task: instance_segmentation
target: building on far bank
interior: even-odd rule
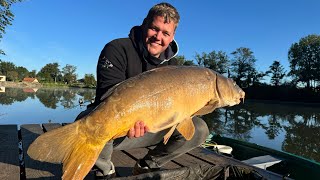
[[[5,87],[1,87],[0,85],[0,93],[3,92],[5,92]]]
[[[6,76],[0,75],[0,81],[3,81],[1,82],[6,81]]]
[[[24,78],[22,82],[36,83],[40,83],[39,82],[36,78]]]

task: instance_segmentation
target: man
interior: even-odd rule
[[[148,13],[141,26],[134,26],[131,30],[128,38],[117,39],[110,42],[104,47],[99,57],[97,68],[97,85],[95,102],[77,117],[78,120],[89,112],[103,100],[101,98],[104,93],[113,86],[118,83],[143,72],[157,67],[169,65],[177,65],[175,57],[178,52],[178,46],[174,38],[176,29],[179,23],[180,17],[176,9],[171,5],[167,3],[161,3],[152,7]],[[157,145],[154,149],[149,151],[147,155],[136,163],[132,174],[138,174],[146,172],[150,172],[158,169],[163,165],[172,159],[181,155],[200,145],[206,139],[209,134],[208,128],[206,124],[202,119],[195,117],[193,120],[195,127],[195,134],[192,139],[188,141],[176,130],[170,138],[166,145],[163,144],[163,137],[169,130],[169,129],[156,133],[148,133],[148,128],[143,124],[143,119],[135,124],[129,131],[127,137],[121,138],[108,142],[102,151],[95,165],[98,170],[96,176],[104,178],[116,175],[111,159],[111,153],[113,149],[118,150],[122,150]]]

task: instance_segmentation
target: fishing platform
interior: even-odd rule
[[[19,125],[0,125],[0,180],[11,179],[23,179],[61,179],[62,173],[62,166],[63,165],[37,161],[30,158],[27,153],[27,150],[30,144],[41,134],[64,125],[66,124],[52,123],[48,123],[44,124],[26,124],[18,126]],[[280,175],[249,165],[235,159],[217,153],[208,149],[202,147],[198,147],[183,155],[170,161],[163,168],[165,169],[161,172],[174,172],[173,174],[168,173],[164,173],[162,177],[166,176],[172,178],[175,174],[177,179],[184,179],[186,174],[190,173],[190,170],[198,174],[199,177],[206,175],[208,169],[218,169],[218,172],[223,171],[224,176],[228,176],[241,168],[256,172],[263,177],[269,179],[283,179]],[[150,148],[140,148],[123,151],[114,151],[112,155],[112,161],[115,165],[117,176],[115,179],[160,179],[162,175],[157,175],[146,173],[150,175],[143,174],[136,176],[132,176],[132,170],[137,160],[145,156],[149,149]],[[86,176],[86,180],[95,179],[94,171],[93,170]],[[239,167],[236,169],[232,168],[232,166]],[[205,172],[201,171],[205,168]]]

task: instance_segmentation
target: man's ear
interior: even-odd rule
[[[174,32],[171,40],[170,43],[174,40],[175,34],[175,32]]]

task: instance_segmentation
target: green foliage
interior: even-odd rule
[[[185,56],[181,55],[179,55],[175,57],[177,61],[177,65],[183,65],[186,60]]]
[[[28,76],[32,78],[36,78],[36,73],[37,75],[36,70],[32,70],[32,71],[28,73]]]
[[[17,81],[19,77],[17,72],[15,71],[8,71],[7,74],[7,79],[11,81]]]
[[[23,80],[25,77],[29,77],[29,71],[24,67],[20,66],[16,68],[16,72],[18,73],[18,78],[19,80]]]
[[[286,75],[286,71],[285,73],[283,66],[282,66],[279,61],[274,61],[270,67],[269,66],[269,71],[266,72],[269,74],[271,73],[271,84],[275,86],[277,86],[281,85],[281,82],[285,75]]]
[[[22,67],[16,67],[12,62],[0,61],[0,75],[5,75],[8,82],[9,81],[14,81],[21,80],[24,78],[19,75],[22,75],[22,73],[28,73],[28,70],[24,69],[23,71],[21,68]]]
[[[64,80],[67,84],[71,84],[76,81],[77,75],[75,74],[76,70],[76,66],[71,65],[67,64],[62,70]]]
[[[174,57],[177,59],[177,65],[180,65],[191,66],[195,65],[193,61],[191,60],[187,60],[184,55],[182,55]]]
[[[96,81],[93,74],[85,74],[84,81],[85,86],[88,87],[96,87]]]
[[[5,30],[6,27],[10,25],[12,25],[12,21],[14,20],[14,15],[11,11],[10,9],[12,4],[17,3],[15,2],[20,2],[23,0],[0,0],[0,39],[2,38],[6,31]],[[0,49],[0,54],[5,55],[5,53],[4,51]]]
[[[39,76],[40,81],[43,82],[56,82],[56,79],[59,74],[60,74],[59,65],[58,63],[50,63],[48,64],[47,64],[42,68],[41,69],[37,75],[38,78]]]
[[[319,74],[320,68],[320,36],[318,35],[308,35],[307,37],[301,38],[299,42],[297,43],[292,44],[289,50],[288,55],[290,66],[291,71],[288,73],[296,80],[294,81],[299,82],[306,83],[307,87],[307,88],[311,88],[312,82],[319,81],[320,81],[320,72]]]
[[[3,75],[7,76],[9,70],[10,71],[14,71],[16,67],[12,62],[0,61],[0,74]]]
[[[186,60],[183,65],[188,66],[195,66],[195,63],[191,60]]]
[[[211,69],[216,71],[221,74],[224,74],[228,72],[229,59],[226,53],[222,51],[217,51],[219,52],[213,51],[209,53],[207,53],[203,52],[201,55],[197,53],[196,52],[195,59],[199,66],[203,66]]]
[[[304,88],[298,88],[294,86],[286,85],[281,85],[277,87],[276,86],[260,85],[258,86],[252,86],[243,89],[246,93],[246,99],[268,100],[283,101],[305,102],[306,103],[319,103],[320,101],[320,96],[319,92],[316,92],[310,89]]]
[[[255,68],[255,64],[256,60],[252,52],[249,48],[241,47],[230,53],[234,56],[233,57],[231,65],[231,69],[233,72],[232,77],[235,79],[236,83],[242,87],[248,87],[254,83],[258,81],[258,79],[263,77],[263,73],[258,73]]]

